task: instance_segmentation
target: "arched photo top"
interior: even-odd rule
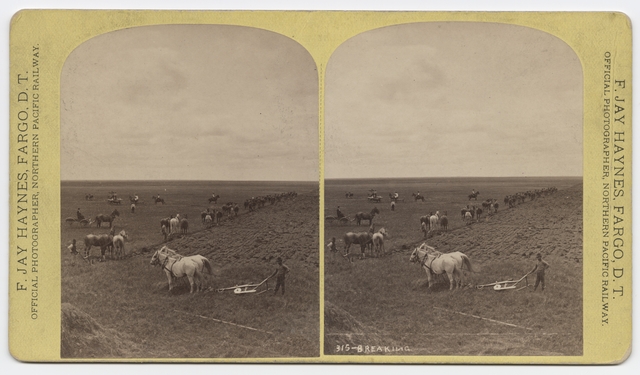
[[[540,30],[511,24],[471,22],[426,22],[389,26],[361,33],[344,42],[333,53],[327,66],[325,104],[325,177],[330,178],[415,177],[439,176],[443,177],[582,176],[583,72],[579,57],[563,40]]]
[[[68,57],[63,68],[61,80],[61,178],[65,180],[108,179],[131,180],[151,179],[174,180],[281,180],[316,181],[318,173],[318,76],[315,62],[307,50],[294,40],[278,33],[251,27],[223,25],[156,25],[124,29],[99,35],[78,46]]]

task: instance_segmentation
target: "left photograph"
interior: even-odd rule
[[[156,25],[117,30],[86,40],[69,55],[61,73],[60,105],[61,327],[61,358],[294,358],[319,356],[319,235],[318,73],[314,60],[305,48],[286,36],[258,28],[218,25]]]

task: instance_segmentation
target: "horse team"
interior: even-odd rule
[[[409,261],[419,263],[427,274],[429,289],[433,284],[433,276],[440,274],[447,274],[451,289],[462,286],[464,282],[464,270],[474,272],[469,258],[462,252],[442,253],[424,243],[419,247],[414,249]],[[343,236],[344,246],[343,256],[352,262],[354,257],[350,253],[350,247],[354,244],[360,245],[361,251],[360,258],[365,258],[367,248],[375,256],[385,255],[384,240],[388,235],[387,229],[381,228],[378,232],[374,231],[373,219],[380,211],[375,207],[369,214],[361,212],[355,215],[357,226],[367,220],[370,227],[368,232],[348,232]],[[468,224],[479,220],[484,211],[490,215],[498,213],[499,205],[497,199],[486,199],[479,205],[467,205],[461,211],[461,219]],[[448,231],[448,219],[446,210],[441,214],[438,210],[420,218],[420,225],[426,239],[430,231],[437,230]],[[525,197],[531,200],[556,192],[557,188],[551,187],[505,196],[504,203],[510,208],[525,201]],[[480,193],[475,190],[468,196],[469,200],[476,199]],[[413,193],[414,201],[420,200],[424,201],[424,197],[418,193]],[[335,244],[335,237],[330,244],[332,251],[337,251]],[[326,221],[331,222],[337,217],[327,216]],[[343,220],[344,223],[352,220]]]
[[[464,267],[470,272],[474,272],[469,257],[460,252],[442,253],[423,243],[422,245],[414,249],[410,257],[409,262],[418,263],[426,271],[428,282],[428,287],[431,288],[434,283],[435,275],[446,274],[449,280],[450,290],[464,286]]]
[[[91,234],[86,235],[84,241],[84,257],[88,258],[90,250],[93,246],[100,247],[102,260],[106,260],[106,253],[109,249],[111,258],[116,259],[122,259],[125,254],[125,248],[124,243],[128,236],[124,230],[120,231],[118,235],[115,235],[115,231],[113,227],[109,234],[101,234],[97,235]]]
[[[510,195],[505,196],[504,201],[505,205],[507,205],[512,208],[519,204],[524,203],[527,198],[531,201],[544,196],[557,192],[557,187],[548,187],[550,188],[537,189],[532,191],[520,192]]]
[[[201,255],[197,255],[186,257],[180,255],[175,251],[165,247],[155,252],[151,260],[152,265],[161,265],[167,276],[169,284],[169,290],[173,290],[173,284],[176,278],[187,277],[191,286],[191,293],[203,289],[202,276],[206,274],[212,275],[211,263],[207,258]],[[121,215],[116,209],[109,215],[100,214],[93,220],[86,220],[78,208],[77,219],[70,217],[64,220],[68,223],[79,222],[89,225],[95,222],[98,229],[104,223],[109,223],[110,230],[109,234],[89,234],[84,237],[84,258],[88,260],[92,247],[99,247],[101,251],[101,260],[106,260],[106,255],[108,251],[112,259],[122,259],[125,255],[125,240],[130,238],[124,229],[115,235],[114,220]],[[168,237],[177,234],[188,234],[189,226],[187,215],[176,214],[161,220],[161,230],[166,241]],[[237,216],[240,209],[239,205],[229,201],[218,210],[207,208],[202,214],[203,224],[210,227],[214,221],[219,222],[225,213],[229,218],[233,215]],[[265,206],[266,203],[275,204],[284,200],[297,197],[297,192],[289,192],[253,197],[245,201],[245,208],[251,211]],[[154,195],[151,200],[155,203],[165,203],[164,199]],[[216,203],[219,195],[209,198],[209,203]],[[75,239],[72,246],[75,250]],[[136,204],[131,196],[132,204]]]
[[[204,274],[213,275],[211,263],[207,258],[201,255],[183,256],[165,246],[164,246],[152,255],[150,265],[160,265],[165,273],[168,280],[169,292],[173,289],[174,280],[183,277],[187,277],[190,285],[190,293],[204,290]]]
[[[447,211],[444,211],[441,215],[439,211],[434,212],[436,213],[431,212],[427,215],[420,217],[420,226],[425,238],[427,238],[429,231],[441,230],[448,231],[448,222]]]

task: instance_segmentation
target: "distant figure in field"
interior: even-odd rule
[[[536,272],[536,279],[534,287],[534,293],[540,283],[541,285],[541,290],[544,291],[545,287],[545,282],[544,278],[545,276],[545,272],[549,267],[548,263],[542,259],[542,256],[539,252],[536,257],[537,258],[537,262],[533,269],[527,274],[530,274]]]
[[[76,255],[78,254],[76,246],[76,239],[72,239],[72,244],[68,246],[68,248],[73,256],[72,264],[75,264]]]
[[[391,210],[394,211],[395,209],[395,201],[393,201],[389,204],[391,205]]]
[[[336,241],[335,237],[332,237],[330,242],[327,246],[332,253],[337,252],[338,250],[336,246]]]
[[[135,209],[136,207],[135,203],[132,203],[131,206],[131,213],[135,213]]]
[[[86,218],[84,216],[80,211],[80,208],[78,208],[77,211],[77,217],[78,221],[80,221]]]
[[[286,294],[285,293],[285,275],[291,270],[285,265],[284,265],[281,257],[277,257],[277,267],[273,274],[268,278],[271,278],[277,275],[276,284],[274,295],[276,295],[280,287],[282,287],[282,295]]]
[[[340,206],[337,207],[336,215],[338,219],[339,219],[344,217],[344,215],[341,211]]]

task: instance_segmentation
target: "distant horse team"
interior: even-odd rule
[[[115,248],[115,254],[116,258],[121,258],[125,255],[124,240],[129,238],[123,229],[117,236],[112,230],[109,234],[101,234],[97,235],[91,234],[86,235],[84,241],[84,254],[85,258],[89,258],[90,250],[93,246],[100,247],[102,260],[106,260],[106,251],[110,250],[111,257],[113,258]]]
[[[352,262],[353,260],[349,251],[352,244],[359,244],[361,251],[360,258],[364,258],[366,255],[366,250],[369,249],[372,256],[375,251],[376,256],[385,255],[384,239],[389,236],[388,231],[384,228],[382,228],[376,232],[374,232],[373,224],[367,232],[349,232],[344,235],[343,239],[345,246],[343,256]]]
[[[505,205],[508,205],[509,208],[512,208],[519,204],[524,203],[527,198],[531,201],[544,196],[557,192],[557,187],[550,187],[548,188],[538,189],[531,191],[531,190],[524,192],[519,192],[515,194],[505,196],[504,201]]]
[[[244,208],[250,211],[255,210],[259,208],[265,207],[266,203],[273,205],[284,200],[295,198],[298,194],[294,191],[289,192],[272,194],[261,196],[252,197],[244,201]]]
[[[100,248],[100,261],[105,261],[109,258],[116,260],[125,258],[127,254],[125,247],[126,242],[130,237],[123,228],[117,235],[114,224],[121,214],[116,208],[109,215],[99,214],[93,219],[87,219],[78,209],[75,217],[68,217],[63,221],[70,225],[77,223],[88,226],[95,222],[97,228],[103,227],[102,223],[109,223],[109,233],[86,234],[84,240],[83,258],[93,265],[90,255],[92,248],[96,247]],[[182,277],[187,277],[191,286],[191,292],[204,290],[205,286],[203,276],[212,274],[212,267],[210,261],[202,255],[183,256],[165,246],[154,253],[151,259],[151,264],[160,265],[167,277],[170,291],[175,287],[175,280]],[[160,220],[161,232],[166,240],[175,235],[188,235],[190,229],[187,214],[176,214]],[[219,223],[225,213],[229,217],[239,216],[240,204],[228,202],[218,210],[209,208],[202,212],[202,222],[208,227],[212,226],[214,222]],[[284,200],[297,197],[297,192],[291,192],[265,195],[251,198],[246,201],[245,208],[249,210],[253,210],[263,207],[267,204],[275,205]],[[132,206],[131,214],[135,213],[135,204],[140,203],[138,195],[128,196]],[[109,203],[121,202],[113,190],[109,197]],[[152,197],[153,202],[165,204],[165,200],[158,195]],[[208,202],[215,204],[220,196],[215,194]],[[72,246],[72,254],[77,254],[75,250],[76,242],[74,238]],[[86,194],[85,200],[93,199],[93,195]]]
[[[462,252],[442,253],[424,244],[414,249],[409,260],[420,265],[427,274],[429,289],[433,284],[435,275],[446,274],[449,280],[449,290],[464,285],[464,270],[473,272],[470,259]],[[389,236],[388,230],[384,228],[374,231],[374,220],[381,211],[375,206],[368,212],[358,212],[350,219],[342,214],[338,206],[338,216],[325,216],[327,222],[338,222],[344,224],[354,220],[358,226],[364,224],[369,225],[369,230],[360,232],[348,232],[343,235],[344,247],[343,256],[352,262],[353,258],[350,253],[351,244],[360,245],[360,258],[365,258],[368,250],[370,257],[379,257],[388,254],[384,243]],[[203,274],[212,274],[210,261],[199,255],[185,257],[165,246],[152,255],[151,264],[161,266],[167,277],[170,292],[175,278],[188,277],[192,292],[203,289]],[[108,251],[112,259],[121,259],[125,257],[125,241],[129,238],[124,229],[115,235],[114,221],[121,215],[116,208],[108,215],[100,214],[89,220],[85,219],[78,208],[77,218],[69,217],[64,220],[70,225],[76,222],[88,226],[95,222],[97,228],[101,228],[103,223],[109,223],[110,234],[87,234],[84,239],[84,256],[88,258],[92,247],[99,247],[101,251],[101,259],[105,260]],[[468,204],[460,210],[461,220],[467,225],[479,221],[483,212],[490,216],[498,213],[499,204],[497,199],[489,198],[473,205]],[[228,202],[217,208],[208,208],[200,213],[202,225],[208,229],[219,223],[226,216],[229,220],[238,217],[240,205],[233,202]],[[182,236],[189,234],[189,222],[186,214],[176,214],[160,220],[161,232],[165,241],[176,235]],[[420,217],[420,227],[426,239],[431,232],[447,232],[449,221],[446,211],[433,211],[428,214]],[[244,210],[253,211],[264,207],[267,203],[272,205],[297,196],[295,192],[255,196],[244,200]],[[512,194],[504,197],[504,205],[511,208],[523,203],[527,199],[531,201],[556,192],[557,188],[551,187]],[[415,202],[420,201],[425,202],[425,196],[418,192],[412,194]],[[473,190],[467,197],[476,201],[481,192]],[[160,203],[165,204],[165,199],[155,195],[151,198],[155,204]],[[398,193],[389,193],[390,202],[396,203],[399,199]],[[208,200],[209,204],[217,204],[219,196],[214,194]],[[119,198],[112,191],[109,203],[115,203]],[[139,197],[128,196],[133,206],[139,202]],[[353,193],[348,192],[344,195],[348,199],[353,198]],[[94,195],[86,194],[84,199],[91,200]]]
[[[103,222],[104,223],[109,223],[109,227],[112,227],[114,221],[116,217],[119,217],[120,215],[117,209],[116,209],[109,215],[100,214],[95,217],[96,227],[101,227]]]
[[[441,215],[440,211],[436,211],[435,213],[431,212],[427,215],[420,217],[420,228],[424,235],[424,238],[427,238],[429,232],[439,230],[447,231],[449,222],[448,223],[447,211],[443,211]]]
[[[419,200],[423,202],[425,201],[425,197],[419,192],[415,193],[412,193],[412,195],[414,199],[414,201],[418,201]]]
[[[446,275],[449,281],[449,289],[459,288],[465,284],[465,271],[474,272],[469,257],[461,252],[442,253],[424,243],[422,246],[414,249],[410,257],[411,262],[419,263],[427,274],[429,289],[435,282],[435,276],[440,274]],[[353,263],[354,256],[365,258],[368,250],[371,256],[384,256],[387,252],[384,242],[388,236],[388,232],[384,227],[375,233],[373,220],[380,212],[375,206],[370,213],[358,212],[354,217],[357,225],[366,224],[371,225],[368,232],[351,231],[344,234],[343,238],[344,246],[342,256]],[[480,220],[485,212],[490,216],[497,214],[500,206],[497,199],[490,198],[473,205],[468,204],[460,210],[461,220],[468,225]],[[445,232],[449,230],[449,219],[446,211],[432,211],[425,215],[420,217],[420,226],[425,239],[433,232]],[[509,195],[504,198],[505,205],[512,207],[525,201],[525,199],[534,200],[542,196],[556,192],[557,188],[553,187]],[[338,216],[325,216],[327,222],[338,221],[345,224],[352,220],[346,216],[342,215],[338,206]],[[426,202],[424,196],[418,192],[412,194],[414,201]],[[481,192],[474,190],[467,196],[468,200],[477,199]],[[350,249],[353,244],[360,245],[360,254],[351,254]],[[398,194],[390,193],[389,198],[393,204],[397,201]],[[334,252],[336,243],[334,237],[330,245]],[[392,204],[391,211],[395,208]],[[346,194],[347,199],[350,194]]]
[[[357,225],[361,225],[361,224],[364,220],[368,221],[368,225],[371,225],[374,217],[375,217],[375,215],[380,213],[380,212],[377,207],[375,207],[368,213],[358,212],[355,216],[356,221]]]

